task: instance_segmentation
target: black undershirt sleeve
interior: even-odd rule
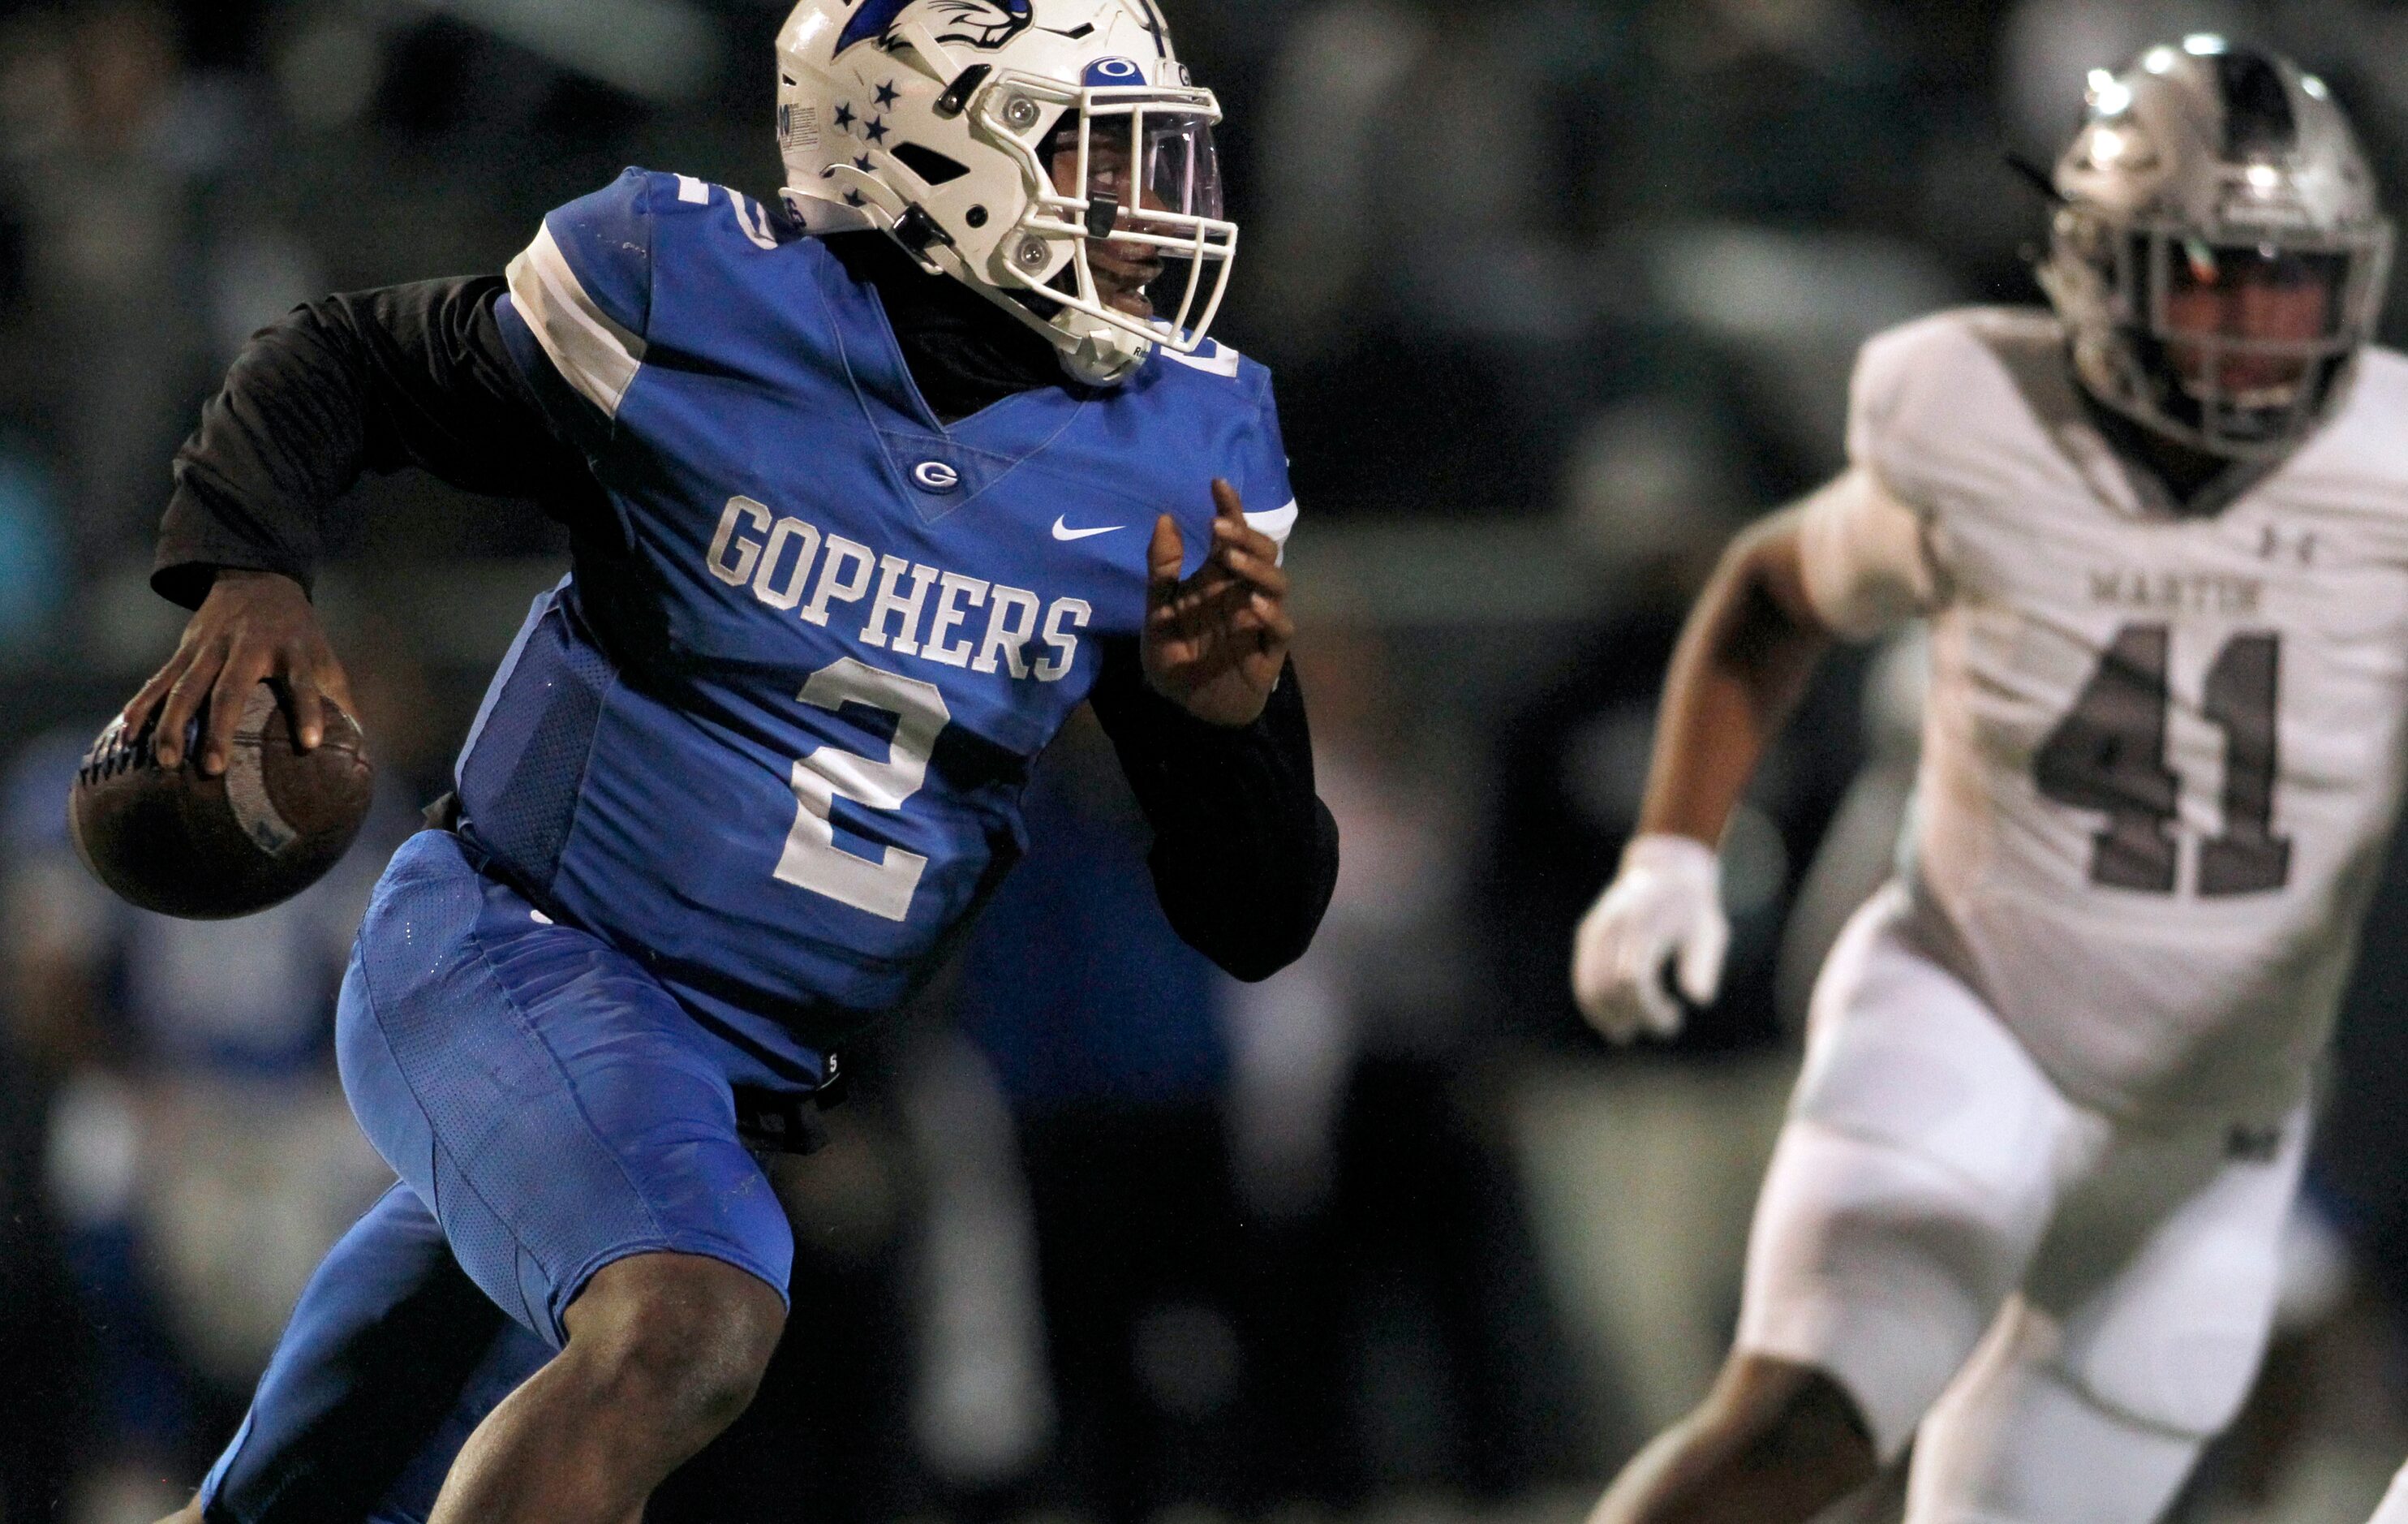
[[[1304,697],[1292,666],[1285,669],[1262,715],[1249,726],[1228,727],[1199,721],[1145,683],[1134,639],[1106,641],[1103,670],[1091,700],[1155,837],[1149,860],[1158,898],[1178,935],[1238,979],[1260,981],[1296,960],[1311,942],[1335,889],[1339,831],[1316,793]]]
[[[328,539],[327,510],[364,474],[418,467],[467,492],[532,498],[571,525],[599,505],[599,490],[581,453],[554,436],[503,346],[494,305],[505,288],[500,277],[483,276],[408,284],[328,297],[302,306],[251,339],[174,463],[174,490],[162,526],[151,582],[157,592],[186,608],[198,606],[219,568],[280,571],[309,586]]]

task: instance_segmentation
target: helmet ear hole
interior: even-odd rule
[[[916,143],[901,142],[892,150],[894,156],[931,187],[940,186],[962,178],[970,172],[967,166],[947,155]]]

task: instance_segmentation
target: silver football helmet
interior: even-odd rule
[[[1212,93],[1196,87],[1176,56],[1154,0],[800,0],[778,36],[780,143],[788,174],[784,200],[812,233],[875,227],[895,238],[926,268],[962,281],[1050,338],[1079,379],[1104,385],[1130,376],[1156,344],[1185,355],[1202,344],[1226,291],[1239,230],[1224,217],[1211,129],[1222,115]],[[1170,311],[1156,315],[1149,289],[1182,266],[1185,280]]]
[[[2050,253],[2038,274],[2069,335],[2077,379],[2100,403],[2187,446],[2233,459],[2272,459],[2293,447],[2339,406],[2382,309],[2393,236],[2370,169],[2348,122],[2323,81],[2283,59],[2200,34],[2148,50],[2123,74],[2091,73],[2086,119],[2053,173],[2058,197]]]

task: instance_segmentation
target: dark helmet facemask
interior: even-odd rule
[[[2061,202],[2041,279],[2067,330],[2078,380],[2100,403],[2186,445],[2232,458],[2271,459],[2293,448],[2339,406],[2381,310],[2392,233],[2375,202],[2372,179],[2347,122],[2322,82],[2279,58],[2233,49],[2205,35],[2148,51],[2123,76],[2093,71],[2087,119],[2052,177]]]

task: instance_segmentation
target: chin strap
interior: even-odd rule
[[[1076,380],[1092,386],[1111,386],[1125,381],[1140,367],[1153,351],[1153,343],[1109,324],[1097,323],[1084,315],[1066,309],[1044,327],[1057,348],[1065,370]],[[1006,300],[1007,304],[1018,309],[1019,304]]]
[[[833,167],[829,179],[858,196],[859,206],[828,195],[786,188],[784,197],[810,234],[819,235],[859,230],[882,231],[924,268],[964,284],[1048,339],[1069,378],[1087,386],[1107,387],[1125,381],[1142,366],[1154,349],[1153,341],[1065,307],[1049,317],[1033,310],[1010,293],[975,278],[967,262],[920,206],[906,203],[883,181],[846,165]]]

